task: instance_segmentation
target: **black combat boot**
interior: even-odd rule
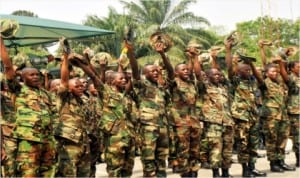
[[[242,177],[246,178],[251,177],[249,178],[254,178],[255,177],[249,169],[247,163],[243,163],[242,166],[242,170],[243,168],[242,173]]]
[[[250,172],[257,177],[265,177],[268,175],[264,172],[262,172],[256,169],[255,168],[255,164],[253,163],[248,163],[248,167]]]
[[[222,168],[222,177],[224,178],[226,178],[233,177],[229,175],[229,169],[227,168]]]
[[[295,167],[290,166],[286,164],[285,164],[284,160],[278,160],[278,165],[285,171],[295,171],[296,170]]]
[[[295,153],[296,159],[296,167],[300,167],[300,162],[299,164],[300,159],[299,161],[300,154],[299,153]]]
[[[213,168],[212,170],[213,174],[213,178],[220,178],[219,169],[217,168]]]
[[[190,173],[190,177],[193,178],[197,178],[198,174],[198,172],[196,171],[191,171]]]
[[[273,160],[271,161],[270,162],[270,168],[272,172],[284,172],[284,171],[277,163],[277,161]]]
[[[186,173],[182,173],[181,176],[183,178],[187,178],[191,177],[190,172],[184,172]]]

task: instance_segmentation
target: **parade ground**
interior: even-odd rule
[[[283,173],[274,173],[270,171],[269,161],[268,161],[266,156],[257,159],[256,168],[267,173],[267,177],[274,178],[299,178],[300,176],[300,169],[298,168],[294,171],[286,171]],[[237,178],[241,177],[242,173],[242,168],[240,164],[236,163],[237,162],[237,158],[236,154],[234,154],[233,159],[234,162],[230,170],[230,174],[235,178]],[[292,145],[290,139],[286,148],[286,157],[285,162],[289,165],[295,165],[295,161],[296,161],[294,152],[290,149],[292,149]],[[132,178],[142,177],[143,173],[142,172],[142,165],[140,159],[140,157],[136,157],[135,162],[134,170],[133,173]],[[107,177],[106,168],[106,164],[102,163],[97,165],[97,173],[96,177]],[[203,169],[201,168],[198,172],[198,177],[201,178],[208,178],[212,177],[212,171],[209,169]],[[179,178],[180,176],[181,175],[172,173],[172,169],[168,169],[167,172],[167,177],[172,178]],[[266,155],[266,150],[259,150],[259,154],[262,155]]]

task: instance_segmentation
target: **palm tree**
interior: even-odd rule
[[[169,35],[174,43],[174,45],[168,54],[173,64],[175,64],[184,60],[185,60],[184,49],[186,45],[191,39],[195,39],[207,47],[211,46],[213,43],[212,39],[215,40],[215,36],[207,32],[201,28],[201,25],[209,25],[208,20],[202,17],[197,16],[192,13],[187,11],[189,5],[196,2],[196,0],[182,0],[176,4],[171,4],[175,1],[169,0],[163,0],[159,1],[155,0],[150,1],[148,0],[142,0],[131,2],[120,0],[120,1],[128,11],[128,15],[133,23],[139,25],[135,25],[136,27],[137,38],[136,41],[139,45],[139,48],[137,50],[137,56],[140,60],[142,64],[147,63],[157,57],[149,45],[149,38],[151,34],[157,31],[163,32]],[[188,27],[193,30],[187,30]]]

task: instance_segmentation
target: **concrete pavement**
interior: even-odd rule
[[[262,171],[264,171],[268,173],[267,177],[274,178],[299,178],[300,176],[300,169],[298,168],[294,171],[287,171],[283,173],[274,173],[270,171],[269,161],[268,163],[266,156],[265,157],[257,159],[256,168]],[[285,162],[289,165],[295,165],[296,159],[295,160],[295,155],[293,151],[291,151],[291,141],[289,140],[286,150],[287,153],[286,156]],[[136,157],[135,162],[135,164],[133,173],[132,178],[142,177],[143,173],[142,172],[142,167],[140,159],[140,157]],[[236,163],[234,163],[231,168],[230,170],[230,174],[235,178],[241,177],[242,172],[242,168],[240,164]],[[106,169],[106,164],[97,164],[97,172],[96,177],[107,177]],[[198,177],[201,178],[207,178],[212,177],[212,171],[209,169],[200,169],[198,172]],[[178,178],[181,177],[177,174],[172,173],[172,169],[168,169],[167,172],[167,177],[170,178]],[[264,150],[259,150],[260,155],[261,154],[265,154],[267,152]],[[234,155],[233,159],[236,160],[236,155]]]

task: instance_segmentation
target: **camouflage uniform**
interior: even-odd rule
[[[134,124],[132,123],[137,123],[131,120],[132,104],[132,100],[127,94],[118,92],[113,88],[109,86],[104,86],[104,95],[103,115],[100,121],[100,129],[104,132],[105,146],[105,161],[107,165],[106,169],[109,177],[130,177],[132,174],[134,164],[135,152],[135,137]]]
[[[12,88],[15,88],[16,98],[15,106],[16,110],[16,127],[14,131],[14,138],[18,139],[18,147],[16,159],[17,169],[17,176],[26,177],[54,177],[57,170],[56,159],[56,149],[52,126],[53,123],[52,118],[52,111],[51,109],[52,105],[51,100],[48,94],[45,90],[41,89],[35,89],[24,85],[20,88],[16,86]]]
[[[232,87],[228,81],[226,79],[226,81],[222,86],[224,92],[227,93],[227,104],[228,106],[223,109],[225,109],[226,117],[223,118],[223,124],[222,122],[223,128],[223,134],[222,136],[223,140],[222,159],[222,168],[225,169],[229,169],[231,166],[232,160],[232,156],[234,140],[234,128],[235,124],[232,117],[231,118],[231,113],[230,109],[232,104],[232,97],[233,99],[232,92]],[[225,97],[224,100],[225,102]]]
[[[172,98],[171,117],[173,118],[175,125],[175,134],[177,141],[176,148],[177,158],[179,170],[178,169],[179,173],[184,174],[191,172],[196,172],[200,169],[198,163],[200,152],[200,139],[201,131],[199,117],[196,116],[195,103],[196,105],[197,93],[198,93],[195,84],[192,82],[186,82],[176,77],[172,89]]]
[[[243,80],[239,78],[240,77],[235,76],[232,81],[233,86],[235,90],[233,102],[231,109],[232,115],[235,120],[235,129],[236,137],[238,145],[238,159],[239,163],[245,163],[247,164],[252,161],[256,162],[253,158],[257,157],[257,150],[259,145],[258,130],[259,126],[258,113],[256,103],[256,98],[255,94],[257,90],[257,85],[255,79]]]
[[[102,136],[103,136],[102,132],[98,129],[102,113],[102,110],[103,104],[99,97],[93,95],[89,93],[88,96],[89,96],[87,99],[86,95],[83,95],[85,99],[83,99],[84,103],[88,109],[88,111],[87,116],[88,114],[87,122],[89,127],[88,128],[88,135],[90,140],[91,158],[91,173],[90,177],[95,177],[96,169],[96,164],[98,160],[100,157],[101,152],[100,147],[101,149],[101,143],[100,141]]]
[[[289,119],[291,123],[291,131],[293,143],[293,151],[295,152],[298,165],[299,165],[299,157],[300,149],[299,151],[300,139],[299,135],[300,125],[299,121],[300,113],[300,77],[295,75],[296,74],[291,73],[289,77],[288,88],[289,86],[288,98],[288,102],[287,106],[289,117]]]
[[[285,157],[285,149],[287,141],[289,134],[289,122],[286,111],[285,101],[287,94],[285,86],[282,82],[275,82],[268,78],[266,78],[264,82],[264,87],[263,85],[262,90],[264,98],[261,115],[262,115],[266,140],[266,144],[267,154],[268,160],[272,161],[283,160]]]
[[[1,163],[4,168],[3,172],[1,174],[2,177],[16,177],[16,166],[15,161],[16,157],[17,145],[17,141],[13,136],[13,131],[15,127],[15,121],[16,121],[14,105],[14,96],[11,92],[7,91],[1,91],[1,97],[0,95],[1,103],[1,113],[0,118],[2,138],[2,144],[4,147],[5,152],[7,156],[5,160],[1,162]]]
[[[143,171],[144,177],[166,177],[166,160],[168,156],[169,152],[169,145],[168,122],[166,116],[166,95],[165,88],[160,85],[152,83],[146,79],[142,81],[134,81],[134,86],[139,90],[138,94],[140,103],[139,107],[140,113],[140,122],[141,126],[140,133],[142,140],[142,144],[141,151],[142,153],[141,158],[143,166]]]
[[[59,171],[58,175],[66,177],[86,177],[90,176],[90,169],[91,165],[90,150],[89,139],[87,133],[86,108],[84,108],[84,104],[81,98],[75,96],[70,93],[66,87],[60,86],[58,90],[58,98],[57,105],[59,112],[59,123],[55,131],[55,134],[59,143],[58,149],[59,157]]]
[[[222,137],[224,129],[223,123],[227,122],[228,127],[233,124],[228,112],[228,92],[222,87],[216,86],[208,82],[205,82],[201,90],[204,94],[204,99],[202,108],[202,112],[204,117],[204,135],[203,133],[204,138],[203,140],[208,143],[209,156],[209,160],[210,164],[213,169],[221,167],[222,161],[222,155],[223,141]]]

